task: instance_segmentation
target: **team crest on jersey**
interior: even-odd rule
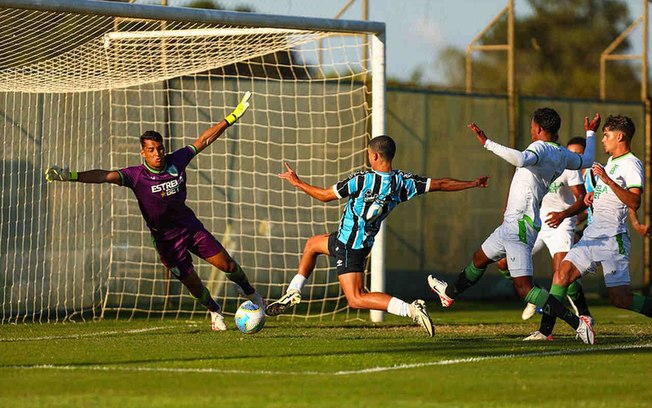
[[[179,172],[177,168],[174,164],[171,164],[166,170],[167,173],[174,177],[177,177],[179,174]]]

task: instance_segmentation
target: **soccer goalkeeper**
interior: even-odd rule
[[[312,236],[306,243],[297,274],[290,283],[285,295],[267,307],[266,312],[270,317],[283,313],[301,301],[301,289],[314,270],[317,256],[323,254],[335,257],[339,281],[350,307],[357,309],[370,309],[386,311],[392,314],[410,318],[425,329],[429,336],[434,336],[434,327],[422,299],[409,303],[381,292],[367,292],[364,287],[364,268],[365,260],[371,249],[382,222],[397,205],[418,195],[433,191],[457,191],[477,187],[487,187],[488,176],[483,176],[471,181],[456,180],[451,178],[431,179],[392,169],[392,162],[396,149],[393,139],[388,136],[377,136],[369,142],[367,152],[371,170],[357,172],[330,187],[321,188],[303,182],[286,162],[287,171],[279,176],[312,197],[324,202],[348,197],[348,202],[341,217],[338,230],[334,233]]]
[[[223,271],[229,279],[238,285],[247,298],[264,308],[264,301],[251,285],[241,267],[211,233],[207,231],[186,203],[186,167],[193,158],[216,140],[245,113],[249,106],[250,92],[247,92],[235,109],[224,119],[206,130],[191,144],[166,155],[162,137],[158,132],[150,130],[143,133],[140,137],[142,164],[111,171],[97,169],[77,172],[55,166],[49,167],[44,175],[48,182],[59,181],[89,183],[111,183],[130,188],[135,194],[142,214],[151,233],[161,260],[171,273],[186,286],[194,298],[211,312],[211,328],[216,331],[227,330],[220,305],[214,300],[194,269],[190,253],[194,254]]]

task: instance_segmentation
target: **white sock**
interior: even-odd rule
[[[293,289],[298,291],[301,292],[301,290],[307,278],[299,274],[296,274],[289,284],[288,291]]]
[[[410,317],[409,304],[402,300],[392,296],[389,303],[387,308],[387,312],[399,316],[406,317]]]

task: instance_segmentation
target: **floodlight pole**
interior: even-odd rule
[[[651,101],[648,92],[649,75],[648,70],[648,32],[649,28],[648,5],[649,0],[643,0],[643,13],[631,24],[603,51],[600,57],[600,100],[604,101],[606,97],[606,61],[641,60],[641,92],[640,97],[644,107],[645,134],[644,163],[645,180],[648,181],[643,191],[644,201],[644,219],[645,225],[649,225],[652,220],[650,212],[650,201],[652,197],[649,186],[649,181],[652,176],[652,138],[651,134],[652,126]],[[612,54],[617,48],[631,33],[638,25],[642,25],[642,50],[640,54]],[[652,240],[645,237],[644,253],[643,290],[645,294],[649,294],[651,287],[651,266]]]
[[[472,79],[472,53],[475,51],[503,51],[507,52],[507,85],[508,107],[509,146],[516,147],[516,107],[515,84],[515,69],[514,46],[515,29],[514,12],[514,0],[509,0],[507,5],[471,40],[467,46],[466,53],[466,92],[471,93],[473,88]],[[506,15],[507,17],[507,40],[505,44],[478,45],[477,43],[485,36],[488,31],[496,25],[501,18]]]

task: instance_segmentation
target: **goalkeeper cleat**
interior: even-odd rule
[[[266,307],[265,312],[268,316],[276,316],[281,314],[287,311],[287,309],[300,303],[301,299],[301,295],[299,290],[293,289],[288,289],[287,293],[282,297],[278,300],[270,304]]]
[[[256,291],[249,295],[245,295],[245,297],[249,299],[252,302],[263,310],[265,310],[266,306],[266,302],[265,301],[260,294]]]
[[[454,303],[454,299],[450,298],[446,293],[446,289],[448,285],[447,283],[434,277],[433,275],[429,275],[428,279],[428,283],[432,291],[436,293],[439,297],[441,301],[442,306],[446,308],[450,307]]]
[[[227,329],[224,318],[220,311],[215,311],[217,312],[210,311],[211,317],[211,327],[213,331],[223,331],[227,330]]]
[[[550,335],[547,336],[539,331],[536,331],[531,334],[522,340],[525,341],[553,341],[553,337],[554,336]]]
[[[536,314],[537,310],[537,306],[531,303],[528,303],[522,312],[522,320],[527,320],[529,319]]]
[[[253,303],[262,309],[265,310],[265,309],[267,305],[265,301],[260,294],[256,291],[255,291],[248,295],[244,292],[242,288],[238,286],[237,291],[239,295],[245,297]]]
[[[595,334],[592,325],[592,318],[589,316],[580,315],[579,318],[579,325],[576,331],[579,338],[586,344],[595,344]]]
[[[429,336],[433,337],[435,333],[435,328],[426,309],[425,302],[422,300],[416,300],[409,305],[410,316],[414,322],[418,324],[425,329]]]

